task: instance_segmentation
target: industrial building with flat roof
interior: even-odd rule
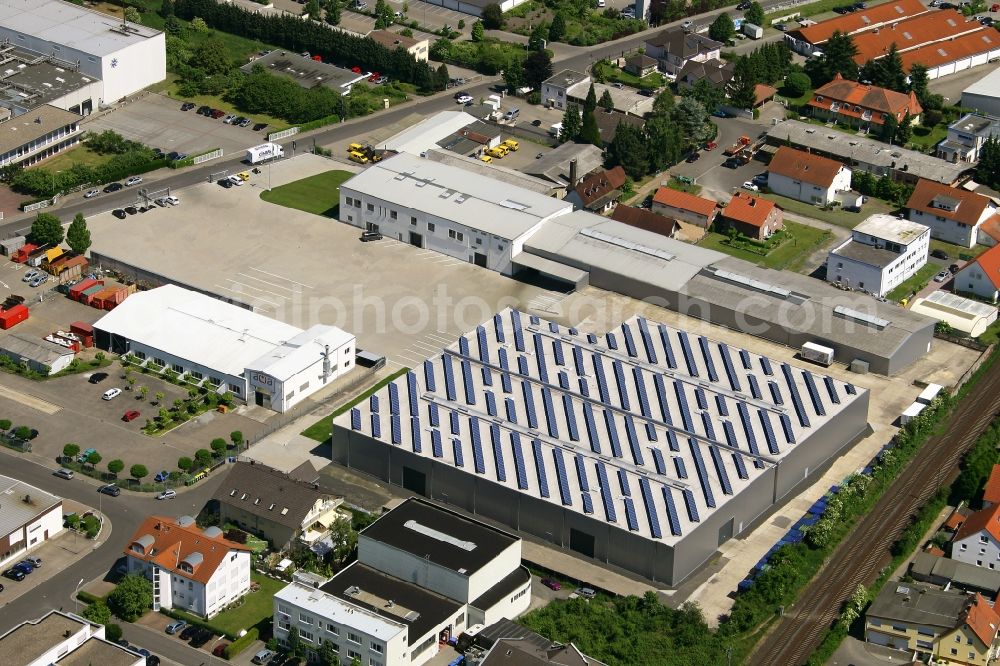
[[[36,620],[24,621],[0,637],[0,662],[6,666],[143,666],[146,662],[145,657],[136,651],[106,640],[104,625],[97,624],[71,613],[54,610]]]
[[[676,585],[692,574],[723,542],[738,535],[867,429],[868,392],[848,383],[635,316],[604,335],[585,334],[508,308],[333,421],[334,461],[593,558],[659,582]]]
[[[27,167],[78,144],[82,133],[79,125],[81,117],[77,114],[49,105],[41,105],[32,109],[31,113],[23,114],[0,122],[0,167],[18,164]]]
[[[1000,69],[994,69],[963,90],[961,97],[961,107],[973,109],[981,113],[993,116],[1000,116]]]
[[[4,498],[0,505],[0,567],[23,556],[49,539],[63,531],[62,509],[63,499],[41,489],[10,477],[0,475],[0,497]]]
[[[248,74],[252,72],[255,67],[260,66],[267,72],[293,80],[304,88],[312,88],[323,85],[343,95],[349,94],[354,83],[367,80],[371,73],[358,73],[296,53],[282,50],[272,50],[262,55],[256,56],[249,62],[241,67],[242,71]]]
[[[60,0],[0,0],[0,37],[9,45],[59,61],[85,75],[99,79],[103,82],[103,93],[96,105],[110,104],[164,79],[166,75],[165,33],[138,24],[125,22],[115,17]]]
[[[36,54],[9,45],[0,48],[0,54],[6,62],[0,66],[0,105],[9,109],[15,117],[44,105],[48,105],[79,115],[87,115],[95,109],[103,95],[103,82],[96,78],[82,73],[75,67],[51,58],[44,58]]]

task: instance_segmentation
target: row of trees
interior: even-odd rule
[[[618,125],[614,138],[608,146],[606,162],[608,167],[622,166],[628,176],[637,181],[649,174],[658,172],[678,163],[691,148],[699,146],[711,137],[714,127],[709,120],[709,113],[699,101],[690,96],[683,97],[675,106],[671,93],[664,91],[655,100],[653,110],[642,127],[623,123]]]
[[[56,246],[62,243],[64,239],[75,254],[84,255],[91,244],[91,237],[86,220],[82,213],[77,213],[66,231],[64,232],[62,220],[55,215],[45,212],[39,212],[32,224],[26,240],[37,245],[51,245]]]
[[[565,111],[562,123],[563,127],[558,138],[561,143],[572,141],[579,143],[588,143],[603,148],[603,143],[597,123],[595,114],[599,105],[603,112],[611,112],[614,108],[614,103],[610,95],[609,91],[605,90],[600,100],[597,100],[595,89],[592,83],[582,108],[571,102]]]
[[[784,43],[772,43],[763,45],[747,55],[738,57],[734,66],[734,77],[726,88],[719,87],[707,79],[700,79],[692,86],[683,89],[680,94],[695,98],[711,113],[716,111],[725,103],[728,95],[731,106],[738,108],[751,108],[755,102],[755,88],[758,83],[774,84],[787,76],[793,76],[797,73],[793,68],[791,53]],[[806,84],[808,88],[808,78]]]
[[[854,170],[852,174],[851,187],[864,195],[870,196],[889,201],[901,206],[907,202],[914,189],[913,185],[894,181],[888,176],[877,177],[866,171]]]

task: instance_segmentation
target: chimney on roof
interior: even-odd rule
[[[576,187],[577,181],[577,161],[575,158],[570,161],[569,168],[569,185],[571,189]]]

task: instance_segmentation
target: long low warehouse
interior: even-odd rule
[[[604,335],[585,334],[508,308],[333,421],[333,460],[419,494],[441,501],[655,581],[675,586],[694,572],[722,543],[738,535],[867,429],[868,391],[841,381],[636,316]]]

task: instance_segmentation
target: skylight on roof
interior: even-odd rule
[[[912,40],[912,35],[907,31],[905,31],[901,34],[908,40]]]
[[[665,251],[634,242],[590,228],[583,228],[580,233],[585,236],[627,249],[653,256],[668,261],[673,260],[676,256]]]
[[[943,49],[938,47],[937,51],[939,55],[943,57],[947,57],[947,52]]]
[[[788,290],[769,283],[754,279],[744,275],[724,270],[715,270],[714,275],[720,279],[759,291],[773,294],[781,298],[787,298],[791,296],[791,292]]]
[[[461,540],[455,537],[422,524],[415,520],[410,519],[404,523],[404,527],[441,542],[447,543],[463,550],[471,552],[476,549],[477,545],[473,542]]]
[[[525,211],[528,207],[528,205],[511,200],[506,199],[498,203],[500,206],[520,211]]]
[[[845,318],[853,319],[867,325],[872,326],[881,330],[889,326],[892,322],[867,313],[852,309],[838,304],[834,309],[834,313]]]

